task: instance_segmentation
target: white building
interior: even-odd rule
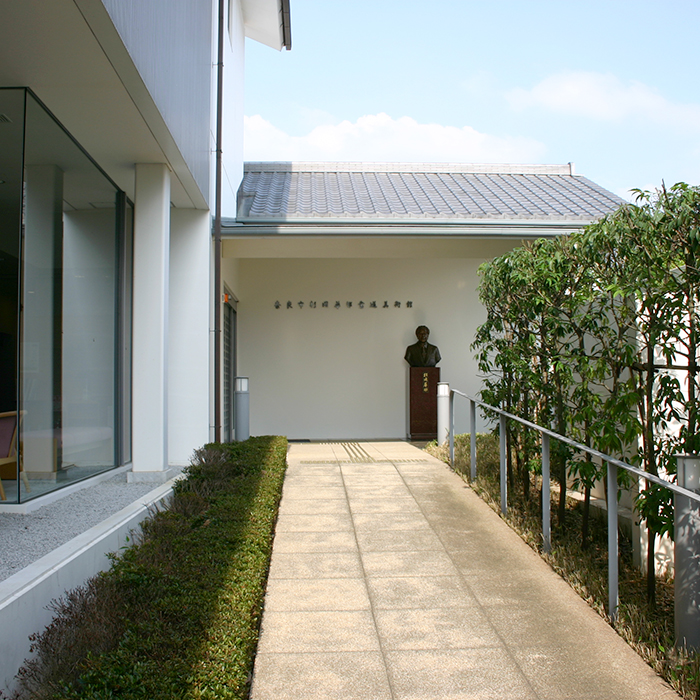
[[[406,365],[402,358],[417,325],[427,324],[442,352],[443,380],[472,393],[480,388],[469,345],[483,315],[476,295],[478,265],[527,239],[572,231],[618,207],[621,200],[563,166],[484,166],[364,164],[248,164],[242,184],[243,55],[245,35],[278,49],[291,46],[288,0],[228,0],[221,4],[224,13],[223,188],[221,202],[225,218],[221,288],[215,291],[213,230],[219,3],[210,0],[27,0],[2,4],[0,18],[0,412],[20,414],[21,475],[13,462],[0,467],[6,507],[23,503],[59,487],[126,464],[133,480],[165,481],[169,466],[187,464],[194,449],[215,438],[233,439],[232,378],[236,374],[250,377],[251,433],[283,433],[294,439],[406,438]],[[220,294],[225,298],[217,325],[214,314]],[[15,417],[0,418],[0,451],[3,430]],[[218,383],[214,347],[222,349]]]
[[[476,294],[478,265],[528,239],[573,231],[618,206],[621,200],[563,166],[481,166],[368,164],[247,164],[242,163],[243,68],[245,36],[277,49],[290,48],[289,0],[12,0],[0,4],[0,470],[0,509],[19,511],[63,487],[122,466],[134,480],[165,482],[170,466],[187,464],[194,449],[218,436],[233,439],[232,380],[236,374],[250,377],[251,433],[283,433],[294,439],[406,438],[406,369],[402,354],[418,324],[427,324],[442,352],[443,379],[460,389],[476,393],[479,380],[469,347],[482,314]],[[90,556],[70,581],[60,573],[43,589],[44,574],[18,596],[11,590],[0,603],[4,628],[0,685],[11,678],[26,653],[27,635],[48,623],[46,603],[104,565],[103,551]],[[217,290],[213,236],[219,26],[223,26],[223,216],[222,276]],[[2,461],[18,415],[21,459]],[[216,345],[221,349],[220,382],[214,364]],[[224,297],[218,324],[214,311]]]
[[[290,47],[289,0],[24,0],[1,3],[0,15],[0,412],[15,414],[0,418],[0,443],[8,443],[17,412],[22,418],[19,434],[24,472],[20,480],[15,462],[0,467],[6,504],[20,503],[107,469],[132,464],[134,479],[164,481],[169,465],[187,463],[193,450],[214,437],[212,401],[213,258],[212,229],[216,120],[219,9],[223,10],[223,114],[225,122],[223,206],[235,215],[235,192],[242,175],[242,134],[244,43],[247,36],[276,48]]]
[[[256,434],[284,434],[293,439],[405,439],[407,435],[407,365],[403,358],[406,345],[415,342],[414,328],[425,323],[431,330],[430,342],[440,346],[442,380],[459,390],[475,395],[481,387],[470,345],[486,315],[477,298],[478,265],[528,240],[571,232],[617,208],[623,200],[573,172],[572,165],[485,165],[361,163],[247,163],[239,196],[238,217],[224,226],[224,281],[233,300],[238,299],[237,372],[250,378],[251,433]],[[456,416],[456,430],[467,432],[467,409]]]

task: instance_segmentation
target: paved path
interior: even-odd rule
[[[292,444],[276,535],[251,698],[255,700],[532,700],[662,700],[678,698],[602,619],[585,603],[444,464],[406,443]]]

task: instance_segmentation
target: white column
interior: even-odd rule
[[[167,393],[168,361],[169,252],[170,246],[170,173],[165,164],[136,164],[134,224],[133,337],[133,392],[132,471],[128,475],[128,481],[152,481],[158,483],[168,479],[168,397]]]
[[[169,465],[183,466],[188,464],[195,450],[210,441],[209,434],[210,347],[209,330],[211,298],[210,286],[211,218],[209,210],[176,210],[172,211],[170,272],[172,281],[170,294],[169,411],[170,432],[169,439]]]

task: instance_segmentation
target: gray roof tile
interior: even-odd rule
[[[506,219],[566,221],[593,220],[619,207],[624,200],[583,177],[574,174],[572,165],[503,165],[360,163],[324,163],[259,162],[245,164],[244,178],[239,191],[238,222],[254,223],[285,221],[369,221],[389,219],[398,221]]]

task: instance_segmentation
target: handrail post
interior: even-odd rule
[[[617,475],[617,466],[607,461],[607,489],[608,501],[607,505],[608,525],[608,563],[609,615],[610,619],[613,623],[617,620],[619,599],[618,588],[618,509],[617,494],[618,490]]]
[[[438,382],[437,387],[437,442],[438,446],[443,446],[447,443],[449,438],[450,422],[449,412],[450,410],[450,390],[449,383],[443,382]]]
[[[507,462],[506,417],[502,414],[500,414],[500,482],[501,504],[501,511],[503,515],[507,515]]]
[[[619,613],[619,562],[618,519],[618,468],[672,492],[681,501],[676,506],[675,514],[677,518],[685,511],[683,505],[686,500],[689,504],[686,510],[692,513],[693,525],[676,523],[676,585],[681,589],[689,588],[691,584],[681,583],[682,558],[683,530],[687,530],[687,538],[693,541],[689,547],[693,572],[693,589],[691,606],[693,610],[693,634],[697,634],[697,642],[691,641],[689,633],[676,632],[676,644],[700,649],[700,633],[696,619],[700,620],[696,600],[700,600],[700,576],[697,572],[695,552],[700,552],[700,463],[690,483],[681,484],[684,462],[678,466],[678,483],[671,482],[565,436],[458,391],[450,391],[451,432],[454,432],[453,398],[456,393],[470,401],[471,442],[470,446],[471,474],[472,483],[476,480],[476,405],[480,406],[487,412],[499,413],[500,451],[500,481],[501,513],[507,515],[508,479],[507,459],[508,455],[507,420],[511,419],[531,429],[539,431],[542,437],[542,506],[543,552],[551,552],[551,472],[550,437],[555,439],[593,457],[601,460],[601,465],[606,468],[608,536],[608,613],[612,624],[617,621]],[[683,609],[684,604],[676,598],[676,614]],[[700,461],[700,456],[685,456],[686,460]],[[454,459],[454,446],[452,442],[450,459]]]
[[[542,443],[542,520],[543,542],[543,551],[548,554],[551,550],[551,517],[550,472],[550,445],[549,434],[541,433]]]
[[[450,466],[455,470],[454,451],[454,426],[455,422],[454,417],[454,398],[455,396],[454,391],[450,390],[450,398],[449,411],[450,417],[449,440],[449,454]]]
[[[471,473],[470,475],[472,483],[476,481],[477,466],[476,462],[477,458],[476,441],[476,402],[470,399],[470,463]]]

